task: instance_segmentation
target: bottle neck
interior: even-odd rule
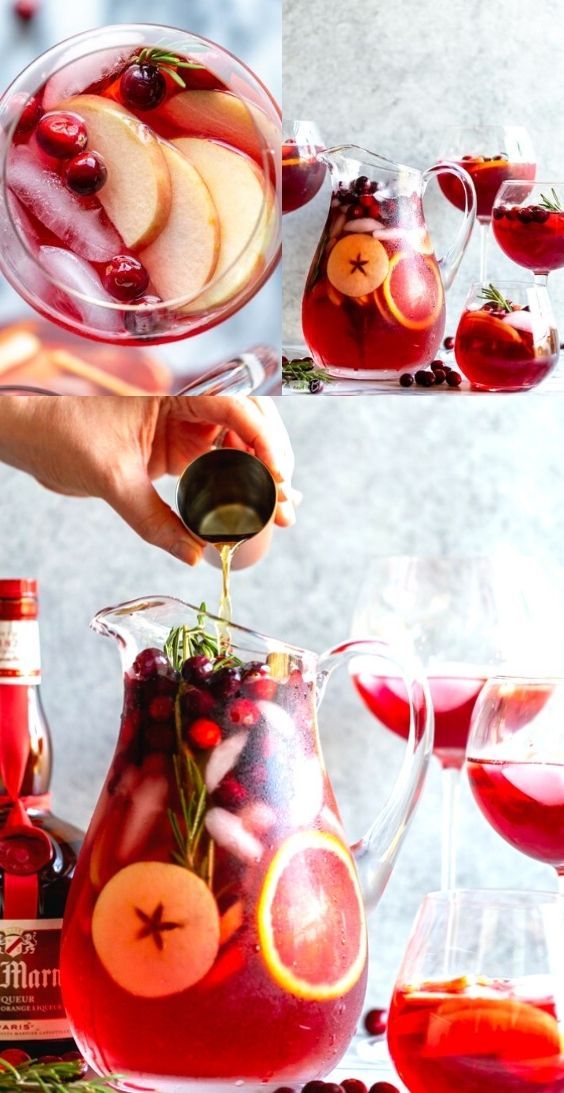
[[[42,706],[40,694],[41,669],[39,631],[37,618],[16,618],[8,619],[0,617],[0,810],[6,799],[31,798],[48,792],[51,773],[51,743],[48,725]]]

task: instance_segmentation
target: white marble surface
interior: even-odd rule
[[[437,159],[446,126],[466,124],[514,124],[528,127],[537,153],[539,179],[564,179],[564,143],[560,138],[564,36],[558,32],[562,14],[558,0],[515,0],[508,9],[476,0],[398,0],[372,8],[361,0],[350,0],[329,10],[324,0],[284,0],[284,113],[287,118],[315,119],[327,146],[352,142],[423,170]],[[301,341],[300,306],[304,280],[328,210],[328,184],[309,206],[284,218],[284,338],[288,342]],[[470,283],[478,278],[479,250],[476,231],[449,297],[447,332],[452,334]],[[425,204],[437,251],[441,254],[457,223],[457,215],[432,184]],[[489,276],[528,279],[528,274],[504,257],[491,240]],[[564,270],[550,276],[550,289],[564,341]]]

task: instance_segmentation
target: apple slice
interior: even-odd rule
[[[220,248],[218,216],[209,191],[200,174],[177,149],[162,141],[161,150],[167,163],[172,185],[172,201],[170,215],[165,228],[154,242],[139,255],[148,272],[155,290],[165,302],[181,298],[192,299],[200,293],[214,272]]]
[[[251,160],[222,145],[199,138],[179,138],[171,142],[200,174],[209,190],[218,214],[220,227],[220,248],[214,278],[224,277],[215,290],[205,293],[205,301],[197,301],[198,306],[212,306],[229,298],[246,285],[264,248],[266,234],[268,197],[263,177]]]
[[[213,965],[219,949],[220,923],[216,902],[209,888],[197,875],[180,866],[162,862],[142,861],[130,865],[116,873],[104,887],[95,905],[92,920],[92,937],[95,950],[106,971],[122,989],[138,997],[151,998],[165,997],[186,990],[204,977]]]
[[[79,114],[84,120],[88,134],[88,147],[102,155],[108,170],[107,182],[97,195],[104,209],[128,248],[133,249],[146,246],[159,236],[168,220],[171,206],[171,181],[161,144],[148,127],[120,105],[101,96],[91,95],[80,95],[66,101],[60,108]]]
[[[266,145],[277,149],[281,142],[280,132],[265,114],[256,107],[227,92],[216,90],[189,90],[173,96],[163,105],[162,114],[175,129],[188,134],[221,141],[232,146],[261,163]]]

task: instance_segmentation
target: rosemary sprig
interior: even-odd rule
[[[21,1093],[70,1093],[71,1089],[77,1093],[106,1093],[115,1087],[114,1083],[118,1080],[119,1075],[110,1075],[106,1078],[80,1079],[82,1071],[81,1063],[77,1061],[46,1063],[34,1061],[14,1066],[4,1059],[0,1059],[0,1091],[21,1091]]]
[[[312,384],[319,385],[334,382],[334,379],[323,370],[316,368],[311,357],[289,361],[283,361],[282,368],[282,379],[283,385],[299,390],[311,389]],[[321,388],[314,385],[314,391]]]
[[[498,308],[511,314],[512,310],[511,305],[505,296],[491,283],[480,293],[480,297],[485,300],[495,303]]]
[[[195,61],[185,60],[166,49],[144,47],[133,59],[133,63],[144,64],[150,64],[162,71],[166,72],[175,83],[180,87],[186,89],[186,83],[177,70],[180,69],[202,69],[204,66]]]
[[[204,655],[213,661],[213,670],[240,665],[241,661],[233,655],[221,655],[220,642],[217,636],[209,633],[205,628],[206,604],[201,602],[197,618],[197,625],[193,627],[182,626],[171,629],[164,645],[164,651],[174,669],[180,671],[185,660],[196,655]]]
[[[168,813],[178,850],[173,853],[174,861],[207,880],[209,844],[202,855],[201,848],[207,805],[207,789],[201,772],[194,757],[184,748],[182,753],[174,757],[174,768],[180,806],[180,817],[171,809]]]
[[[551,187],[551,193],[552,197],[549,197],[541,193],[539,204],[540,206],[550,212],[563,212],[562,207],[558,195],[553,187]]]

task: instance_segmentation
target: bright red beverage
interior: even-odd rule
[[[121,733],[115,757],[81,857],[65,927],[62,958],[64,1000],[81,1047],[97,1071],[123,1073],[132,1082],[162,1089],[186,1079],[292,1082],[327,1074],[343,1054],[360,1016],[366,980],[366,946],[363,910],[355,869],[344,840],[332,792],[317,757],[313,688],[297,669],[277,677],[270,664],[199,654],[173,662],[160,649],[145,649],[127,671]]]
[[[527,307],[503,297],[501,307],[498,301],[481,302],[476,296],[477,306],[467,307],[460,320],[455,339],[455,355],[457,363],[471,384],[478,389],[494,391],[519,391],[535,387],[553,371],[559,359],[559,340],[544,288],[538,287],[530,292],[524,287],[520,291],[528,297]]]
[[[313,199],[322,186],[326,172],[326,165],[316,158],[316,152],[322,151],[321,147],[312,149],[309,153],[301,148],[295,140],[286,140],[282,146],[282,212],[287,213],[297,210]]]
[[[477,199],[477,215],[479,219],[490,220],[497,192],[504,181],[515,179],[534,180],[536,172],[536,163],[511,162],[505,152],[490,156],[466,154],[454,161],[470,175],[475,187]],[[465,209],[465,195],[459,180],[453,175],[446,174],[439,176],[439,183],[444,194],[455,207],[461,210]]]
[[[521,852],[553,866],[560,872],[564,871],[564,765],[531,761],[497,761],[477,758],[469,760],[467,766],[471,788],[479,806],[488,821],[503,838]]]
[[[388,1039],[391,1056],[401,1078],[411,1093],[554,1093],[564,1090],[564,1062],[560,1029],[554,998],[537,994],[538,980],[523,980],[513,985],[509,980],[489,981],[483,977],[470,979],[464,977],[450,982],[426,982],[417,987],[396,988],[391,1006],[388,1025]]]
[[[519,205],[503,204],[495,207],[493,211],[493,231],[496,241],[507,256],[517,264],[533,271],[546,273],[564,266],[564,211],[546,208],[539,204]]]
[[[3,122],[11,138],[6,164],[3,200],[3,265],[5,273],[24,298],[48,318],[89,337],[114,342],[167,341],[206,329],[233,313],[259,289],[276,261],[277,219],[275,189],[279,135],[277,110],[269,95],[248,70],[219,47],[192,36],[157,27],[138,28],[139,44],[116,45],[114,28],[88,34],[65,44],[64,59],[76,58],[61,69],[60,46],[52,51],[52,74],[45,80],[49,62],[33,65],[7,92],[2,105]]]
[[[443,335],[445,320],[444,290],[438,265],[426,228],[419,193],[390,197],[390,188],[361,177],[335,191],[328,219],[307,280],[302,307],[302,320],[305,339],[316,362],[336,374],[362,373],[366,375],[397,376],[401,371],[418,369],[434,359]]]
[[[486,677],[482,675],[453,675],[429,675],[428,680],[433,704],[435,724],[434,753],[444,766],[463,766],[473,708]],[[392,731],[406,739],[409,733],[409,710],[403,681],[398,677],[376,677],[367,671],[352,675],[355,685],[360,695],[373,715]]]

